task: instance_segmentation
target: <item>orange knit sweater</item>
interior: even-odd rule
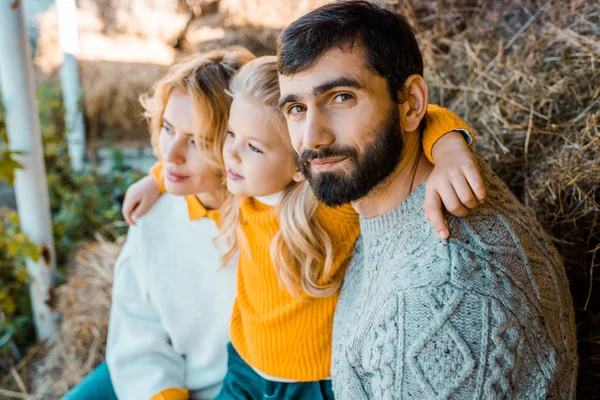
[[[249,365],[271,376],[300,381],[320,380],[330,376],[331,340],[332,323],[338,295],[316,299],[300,300],[290,295],[284,286],[279,283],[270,254],[271,241],[279,230],[279,224],[275,207],[267,206],[251,198],[243,200],[241,207],[242,232],[245,237],[245,244],[241,244],[238,270],[237,295],[234,305],[231,324],[231,341],[236,350]],[[317,218],[329,235],[336,251],[335,264],[336,273],[344,273],[359,234],[358,214],[349,206],[331,208],[321,205],[317,211]]]

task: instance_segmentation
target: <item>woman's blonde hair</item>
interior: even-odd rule
[[[235,46],[190,56],[170,67],[165,76],[156,82],[150,92],[140,96],[140,101],[144,109],[144,115],[148,120],[153,150],[157,157],[162,160],[159,149],[158,142],[163,123],[162,119],[169,97],[173,90],[180,90],[190,96],[195,112],[193,117],[195,126],[194,137],[198,149],[204,156],[215,172],[223,177],[223,186],[225,186],[224,169],[224,163],[222,153],[223,144],[226,136],[231,101],[231,97],[226,93],[231,79],[241,66],[255,58],[250,51],[242,47]]]
[[[284,190],[278,206],[280,229],[271,244],[270,251],[274,266],[279,279],[289,292],[296,297],[325,297],[333,294],[341,287],[342,277],[339,273],[334,276],[334,253],[331,239],[326,231],[316,218],[319,203],[307,182],[291,182]],[[256,59],[243,66],[233,78],[230,85],[230,94],[234,97],[243,96],[252,98],[261,102],[273,123],[277,124],[284,140],[290,141],[285,119],[278,106],[280,94],[278,82],[277,59],[273,56],[264,56]],[[239,199],[229,198],[221,211],[222,220],[221,237],[226,245],[227,249],[222,262],[228,262],[238,249],[238,239],[245,240],[240,233]],[[295,156],[290,144],[290,157]]]

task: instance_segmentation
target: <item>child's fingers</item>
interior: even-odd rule
[[[463,204],[458,197],[456,192],[453,186],[448,184],[441,187],[437,190],[440,198],[445,208],[452,214],[459,217],[464,217],[468,215],[469,211]]]
[[[436,190],[427,190],[424,205],[423,205],[426,217],[430,222],[434,228],[440,238],[445,239],[449,238],[449,231],[444,218],[441,206],[441,200]]]
[[[487,189],[483,181],[479,171],[474,164],[473,167],[465,168],[463,171],[465,177],[473,192],[479,201],[481,202],[485,200],[487,196]]]
[[[135,225],[135,221],[132,219],[132,215],[133,211],[138,203],[137,199],[135,200],[128,198],[128,197],[126,193],[125,199],[123,203],[122,210],[122,214],[126,222],[130,225]]]
[[[146,214],[148,212],[152,205],[152,203],[143,198],[133,212],[132,214],[132,218],[135,222],[139,218]]]
[[[471,190],[471,188],[469,184],[464,176],[459,176],[453,180],[452,184],[455,191],[461,203],[469,209],[472,210],[479,206],[479,201]]]

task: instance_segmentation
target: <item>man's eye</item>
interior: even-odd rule
[[[252,151],[256,153],[264,153],[261,150],[251,144],[248,144],[248,145],[251,150]]]
[[[303,106],[297,105],[293,105],[288,109],[288,113],[293,115],[297,115],[303,112],[304,112],[305,108]]]
[[[338,94],[334,99],[335,102],[345,102],[351,99],[352,97],[353,96],[347,93],[340,93],[342,94]]]

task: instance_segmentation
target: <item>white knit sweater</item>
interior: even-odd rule
[[[107,362],[116,393],[120,399],[128,400],[147,399],[169,387],[189,388],[192,399],[212,399],[218,394],[226,369],[227,358],[226,345],[229,340],[229,326],[236,286],[236,259],[226,268],[219,268],[219,255],[212,242],[218,231],[215,223],[207,218],[190,221],[184,198],[165,194],[137,224],[129,229],[128,238],[115,267],[112,305],[107,350]]]

